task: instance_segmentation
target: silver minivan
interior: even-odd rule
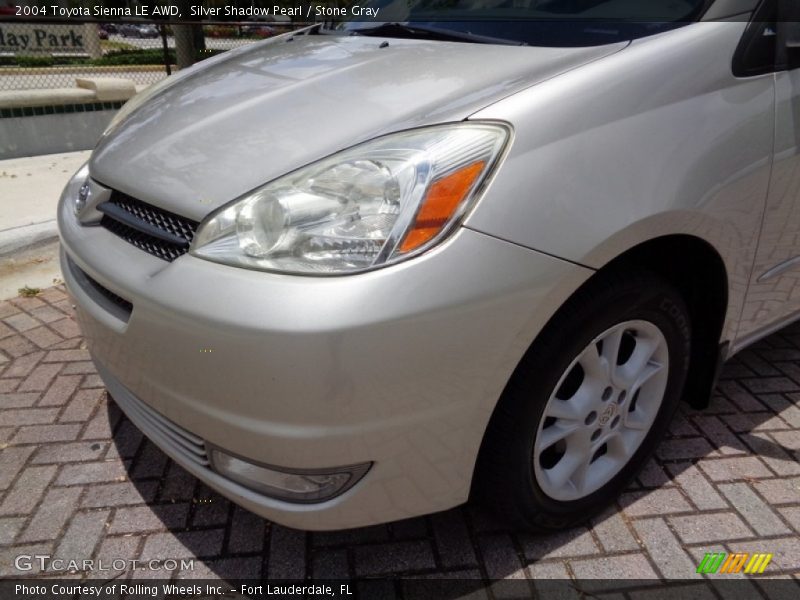
[[[680,401],[702,408],[709,400],[719,365],[734,353],[798,317],[800,306],[800,42],[796,1],[783,0],[572,0],[448,3],[391,3],[393,22],[314,26],[214,57],[155,85],[123,106],[85,165],[66,186],[59,208],[63,271],[88,347],[114,401],[170,457],[211,487],[252,511],[288,526],[316,530],[362,526],[439,511],[478,497],[520,527],[542,531],[580,523],[613,500],[652,452]],[[650,11],[623,20],[632,5]]]

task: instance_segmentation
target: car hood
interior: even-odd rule
[[[462,120],[483,107],[524,88],[622,49],[626,43],[590,48],[547,48],[391,39],[357,36],[302,35],[277,38],[195,66],[138,108],[99,143],[92,156],[89,170],[97,181],[149,203],[198,220],[220,206],[277,177],[320,158],[385,133],[428,124]]]

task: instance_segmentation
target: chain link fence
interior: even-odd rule
[[[157,82],[176,70],[178,64],[185,65],[243,45],[247,45],[292,29],[290,24],[269,24],[250,21],[195,24],[168,24],[144,21],[130,22],[83,22],[55,23],[36,21],[22,22],[0,22],[0,91],[71,88],[75,86],[75,79],[83,77],[111,77],[128,79],[141,87]],[[191,36],[194,57],[176,57],[176,35]]]

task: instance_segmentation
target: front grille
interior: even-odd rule
[[[97,209],[104,214],[100,224],[111,232],[135,246],[157,257],[170,262],[187,252],[197,229],[199,223],[140,201],[115,190],[108,201],[98,204]]]

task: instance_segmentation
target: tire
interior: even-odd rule
[[[477,463],[474,489],[478,499],[519,528],[537,531],[549,531],[578,525],[612,503],[646,461],[662,437],[681,398],[690,359],[691,322],[682,296],[668,283],[648,272],[602,274],[583,287],[557,312],[522,359],[509,382],[489,422]]]

